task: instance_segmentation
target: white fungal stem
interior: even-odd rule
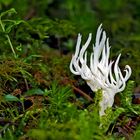
[[[90,33],[88,38],[85,44],[81,47],[82,34],[78,34],[78,36],[75,53],[72,57],[72,59],[70,65],[70,69],[73,74],[77,75],[81,75],[82,78],[86,81],[89,86],[94,92],[98,90],[98,89],[102,89],[103,93],[102,97],[102,101],[100,103],[101,110],[100,111],[100,116],[104,115],[107,108],[108,107],[112,107],[112,106],[114,102],[114,97],[116,93],[123,91],[126,85],[126,82],[129,78],[132,72],[131,69],[130,65],[126,65],[124,70],[125,74],[124,77],[118,65],[121,55],[120,53],[115,61],[111,61],[109,60],[110,52],[109,40],[106,36],[105,30],[104,32],[102,28],[102,23],[98,28],[97,32],[96,37],[95,45],[93,45],[93,51],[90,55],[90,66],[88,66],[87,61],[87,49],[90,44],[92,38],[92,34]]]

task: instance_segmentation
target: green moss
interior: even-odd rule
[[[95,95],[90,91],[82,80],[77,76],[73,77],[69,69],[69,65],[71,58],[72,51],[75,47],[76,37],[80,31],[83,35],[83,40],[90,31],[95,37],[95,32],[98,25],[102,22],[104,26],[108,31],[112,48],[112,59],[116,58],[117,54],[122,53],[120,67],[123,68],[127,63],[131,66],[133,71],[131,79],[135,80],[136,86],[140,84],[139,59],[139,45],[140,39],[139,34],[140,30],[139,9],[140,4],[138,0],[123,1],[119,0],[115,1],[114,3],[108,0],[96,1],[89,0],[88,2],[84,1],[74,0],[62,2],[58,0],[43,0],[39,2],[36,0],[31,1],[25,0],[21,1],[17,0],[2,0],[0,3],[0,8],[1,12],[5,12],[8,8],[15,8],[18,13],[13,15],[11,11],[6,13],[2,18],[2,21],[5,31],[0,28],[0,82],[0,126],[1,138],[2,140],[35,139],[60,139],[89,140],[93,139],[97,140],[104,139],[110,140],[117,139],[123,139],[128,136],[133,138],[132,133],[134,131],[134,139],[139,138],[139,128],[135,131],[136,126],[131,125],[139,123],[137,118],[139,115],[140,109],[139,105],[134,105],[132,102],[132,97],[135,86],[133,82],[129,81],[126,88],[123,93],[116,96],[119,98],[119,103],[114,104],[113,108],[108,108],[106,111],[106,115],[101,118],[99,116],[99,103],[102,94],[100,90]],[[73,84],[80,90],[93,97],[94,102],[83,100],[83,97],[72,89]],[[16,58],[12,57],[11,45],[9,43],[9,39],[11,41],[16,54]],[[129,127],[133,129],[131,132],[125,130]]]

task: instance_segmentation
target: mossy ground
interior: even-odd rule
[[[137,0],[129,0],[123,1],[119,0],[112,2],[108,0],[93,1],[67,0],[66,1],[52,0],[48,1],[44,0],[39,1],[35,0],[31,1],[25,0],[21,1],[15,0],[5,0],[0,2],[0,8],[1,12],[0,19],[1,23],[0,30],[0,101],[0,140],[60,140],[99,140],[103,139],[112,140],[117,139],[138,140],[140,136],[140,129],[139,125],[140,121],[140,93],[140,86],[139,55],[140,29],[139,10],[140,2]],[[122,69],[127,63],[132,67],[133,73],[130,80],[127,84],[126,89],[115,97],[115,102],[113,108],[108,108],[105,116],[100,118],[98,114],[99,108],[98,103],[99,103],[101,91],[94,93],[79,76],[75,76],[70,72],[69,67],[72,54],[75,48],[77,33],[82,32],[84,41],[89,32],[93,32],[95,37],[96,27],[102,22],[105,29],[108,33],[112,48],[111,59],[116,58],[119,53],[122,53],[120,65]],[[13,53],[12,46],[16,54]]]

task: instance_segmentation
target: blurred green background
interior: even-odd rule
[[[119,53],[123,53],[122,54],[120,65],[123,69],[126,64],[128,64],[132,67],[133,73],[131,79],[136,80],[136,86],[140,85],[140,47],[139,49],[140,41],[140,1],[138,0],[101,0],[38,0],[0,0],[0,12],[3,12],[11,8],[15,8],[18,14],[14,15],[7,15],[7,18],[16,19],[21,19],[27,21],[28,25],[24,25],[15,27],[10,32],[11,41],[12,40],[14,45],[18,46],[17,49],[20,48],[21,43],[24,49],[19,55],[25,55],[30,52],[23,46],[36,46],[32,49],[32,53],[36,51],[39,48],[48,46],[59,50],[61,54],[71,53],[74,51],[76,40],[77,35],[80,31],[84,37],[87,37],[88,33],[92,32],[95,37],[97,27],[102,23],[107,35],[110,39],[110,44],[112,47],[111,54],[111,58],[115,59]],[[0,43],[1,46],[0,51],[1,55],[5,49],[2,46],[6,45],[1,34]]]

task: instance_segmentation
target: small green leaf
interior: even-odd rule
[[[1,17],[7,14],[10,14],[17,13],[15,9],[13,8],[10,9],[6,11],[1,13],[0,16]]]
[[[20,24],[20,23],[24,23],[24,21],[22,20],[9,20],[7,21],[13,23],[11,24],[5,28],[5,32],[8,33],[12,30],[12,28]]]
[[[139,125],[134,135],[134,140],[139,140],[140,136],[140,127]]]
[[[44,95],[44,91],[38,88],[37,89],[33,89],[29,90],[24,94],[28,95]]]
[[[5,101],[16,101],[16,102],[20,101],[17,97],[10,94],[4,96]]]

